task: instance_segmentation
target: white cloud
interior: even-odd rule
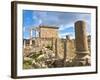
[[[68,29],[66,28],[74,27],[74,23],[70,23],[72,24],[60,25],[59,29],[60,31],[63,30]]]

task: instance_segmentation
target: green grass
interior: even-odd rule
[[[23,66],[24,69],[31,69],[32,67],[32,61],[30,60],[26,61],[24,61]]]

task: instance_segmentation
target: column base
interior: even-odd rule
[[[88,66],[91,65],[91,61],[90,61],[91,56],[89,55],[89,51],[80,52],[80,53],[78,52],[75,58],[74,58],[74,62],[76,66]],[[85,53],[86,52],[86,53]]]

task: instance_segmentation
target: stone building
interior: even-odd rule
[[[60,28],[53,26],[39,26],[39,38],[58,38],[58,29]]]
[[[53,26],[39,26],[39,41],[41,46],[49,47],[47,46],[54,48],[53,45],[54,47],[55,39],[58,38],[58,29],[60,28]]]

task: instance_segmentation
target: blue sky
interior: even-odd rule
[[[38,27],[40,25],[55,26],[59,27],[59,37],[64,38],[67,36],[65,35],[70,35],[73,39],[75,36],[74,27],[74,23],[79,20],[83,20],[85,21],[87,25],[86,24],[87,28],[87,33],[90,34],[91,32],[91,24],[90,26],[91,22],[91,14],[87,13],[83,13],[67,12],[63,12],[47,11],[39,11],[33,10],[35,11],[31,10],[23,10],[23,36],[24,38],[28,38],[30,37],[29,34],[29,29],[32,27]],[[34,33],[33,34],[34,36]]]

